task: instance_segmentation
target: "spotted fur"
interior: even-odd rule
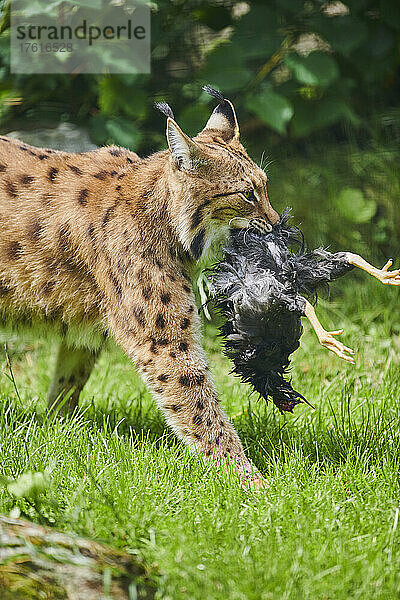
[[[267,199],[265,174],[248,156],[240,142],[236,115],[230,101],[219,98],[219,103],[203,130],[193,140],[183,133],[166,107],[168,149],[143,159],[131,151],[113,146],[89,152],[74,154],[33,147],[10,138],[0,137],[0,320],[2,325],[16,328],[32,324],[55,331],[63,340],[49,397],[52,404],[67,390],[74,389],[69,408],[74,407],[104,340],[111,335],[138,367],[172,429],[192,447],[208,457],[233,459],[244,474],[252,470],[236,433],[220,407],[200,341],[200,325],[190,281],[190,271],[195,261],[203,257],[231,226],[244,227],[253,219],[266,224],[279,218]],[[251,202],[243,193],[253,193]]]

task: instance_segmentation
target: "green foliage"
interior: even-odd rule
[[[248,108],[258,116],[260,120],[268,125],[280,133],[284,133],[286,129],[287,124],[293,116],[293,108],[291,103],[283,96],[275,92],[271,89],[266,88],[257,95],[249,97],[247,101]]]
[[[398,110],[400,47],[399,3],[395,0],[352,0],[342,3],[313,0],[250,0],[246,4],[226,0],[159,0],[152,4],[152,71],[150,75],[10,75],[9,70],[9,1],[4,2],[0,29],[0,120],[3,131],[54,125],[65,119],[87,128],[95,144],[118,143],[145,155],[165,146],[165,118],[151,107],[154,101],[165,100],[170,103],[181,126],[192,136],[204,126],[216,102],[200,90],[203,83],[219,87],[234,102],[239,118],[243,139],[255,157],[266,151],[275,159],[296,152],[305,156],[314,145],[317,149],[313,154],[316,161],[326,148],[340,147],[344,140],[350,140],[354,147],[372,148],[376,140],[379,158],[369,151],[370,161],[379,160],[378,170],[362,169],[371,184],[371,172],[383,173],[385,159],[389,160],[391,172],[387,176],[394,194],[398,193],[398,160],[392,160],[392,149],[400,139],[400,114]],[[350,230],[350,224],[360,224],[383,253],[388,240],[398,238],[399,224],[395,197],[377,182],[381,198],[375,198],[376,210],[356,171],[347,173],[349,181],[338,183],[331,195],[331,205],[338,211],[344,210],[344,219],[349,225],[347,238],[341,237],[343,244],[353,243],[356,234]],[[358,211],[340,196],[343,187],[360,189],[368,206],[360,211],[362,222],[354,220]],[[295,211],[306,223],[314,221],[313,213],[321,210],[318,203],[309,202],[307,209],[293,201]],[[58,10],[62,0],[51,0],[46,10]],[[285,197],[272,198],[274,204],[289,204]],[[97,5],[98,0],[86,0],[80,4]],[[37,3],[31,2],[30,9],[35,12]],[[323,243],[332,242],[330,237],[322,239]],[[331,234],[328,225],[323,231]],[[313,170],[308,161],[306,168]]]
[[[366,199],[361,190],[349,187],[345,187],[340,192],[336,199],[336,204],[340,215],[352,223],[367,223],[373,218],[376,212],[377,208],[376,202],[372,199]]]
[[[152,72],[150,76],[86,75],[71,77],[25,75],[11,78],[8,72],[9,59],[5,51],[1,55],[0,86],[11,96],[17,90],[23,101],[1,116],[4,126],[7,119],[20,118],[36,121],[40,102],[51,103],[55,109],[46,117],[56,120],[62,115],[70,120],[86,123],[88,115],[100,114],[103,118],[93,128],[95,139],[126,144],[145,151],[159,143],[159,122],[150,108],[152,100],[164,97],[175,107],[178,118],[188,112],[188,104],[197,105],[202,102],[201,83],[208,83],[235,97],[242,124],[248,119],[259,119],[260,127],[268,128],[283,137],[304,138],[324,128],[349,123],[353,126],[366,127],[372,111],[394,103],[399,85],[398,73],[400,32],[397,0],[350,0],[344,4],[331,2],[274,0],[268,3],[261,0],[252,0],[247,4],[193,0],[178,2],[160,0],[152,5]],[[121,127],[106,123],[114,118],[129,120],[150,133],[140,139],[130,128],[121,136]],[[9,35],[9,13],[5,10],[1,27],[6,40]],[[46,6],[46,12],[57,11],[62,0],[53,0]],[[86,0],[80,4],[90,7],[99,5],[97,0]],[[38,8],[33,1],[28,8],[37,15]]]
[[[48,479],[44,473],[38,472],[33,473],[29,471],[23,474],[17,479],[8,483],[7,490],[16,497],[33,498],[37,497],[41,493],[48,487]]]

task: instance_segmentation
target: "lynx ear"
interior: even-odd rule
[[[204,86],[203,90],[217,99],[219,103],[217,107],[215,108],[206,125],[203,131],[210,129],[217,130],[220,136],[226,141],[239,138],[239,127],[235,111],[232,103],[228,100],[223,98],[222,94],[220,92],[209,86]]]
[[[169,148],[178,168],[188,170],[193,170],[204,162],[202,151],[196,143],[183,132],[174,120],[170,117],[167,118],[167,130],[166,132]]]

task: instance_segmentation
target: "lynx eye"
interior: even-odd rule
[[[245,201],[253,205],[255,205],[257,201],[257,199],[253,190],[248,190],[250,191],[241,192],[240,195]]]

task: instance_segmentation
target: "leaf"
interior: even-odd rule
[[[229,91],[239,89],[245,86],[251,78],[251,72],[244,67],[243,56],[238,47],[228,42],[224,42],[219,44],[207,55],[206,64],[201,74],[201,78],[208,84],[213,85],[225,91]]]
[[[345,55],[350,54],[354,49],[359,47],[367,38],[368,34],[368,28],[363,22],[355,17],[348,15],[332,17],[320,16],[315,22],[316,31],[321,34],[333,49]]]
[[[315,51],[311,53],[306,57],[291,53],[283,60],[287,66],[293,73],[297,80],[301,83],[308,85],[327,87],[336,80],[339,74],[339,70],[336,62],[333,57],[325,53]]]
[[[279,24],[277,14],[270,8],[261,5],[257,5],[252,7],[250,11],[241,18],[232,37],[232,42],[240,51],[245,58],[255,58],[264,57],[266,61],[279,47],[285,36],[279,32]]]
[[[360,224],[369,222],[373,218],[376,213],[377,207],[376,202],[372,199],[365,198],[361,190],[356,188],[344,187],[340,192],[335,201],[341,216],[351,222]]]
[[[148,106],[148,100],[147,95],[144,90],[136,86],[124,85],[125,81],[120,78],[108,76],[99,80],[99,98],[98,102],[101,113],[113,115],[117,112],[122,112],[129,116],[136,118],[143,118],[146,114]]]
[[[227,8],[223,6],[214,6],[206,4],[194,11],[193,10],[193,15],[199,22],[203,23],[215,31],[219,31],[227,26],[231,25],[232,19],[231,15],[231,11]]]
[[[287,98],[269,89],[266,89],[256,96],[250,96],[246,102],[248,109],[255,113],[261,120],[272,128],[280,133],[285,133],[287,124],[292,117],[294,112],[291,104]]]
[[[294,104],[294,116],[291,122],[291,132],[296,138],[304,137],[317,130],[334,124],[343,119],[349,121],[356,126],[359,124],[359,119],[352,109],[351,106],[339,98],[331,97],[326,97],[319,100],[311,101],[307,101],[301,98],[297,98]]]
[[[208,106],[197,103],[194,103],[183,109],[179,114],[178,122],[187,135],[194,136],[203,129],[210,115],[210,110]]]
[[[120,117],[116,117],[107,121],[106,125],[106,129],[110,137],[110,141],[124,147],[135,148],[139,145],[141,135],[136,125],[129,121]]]

